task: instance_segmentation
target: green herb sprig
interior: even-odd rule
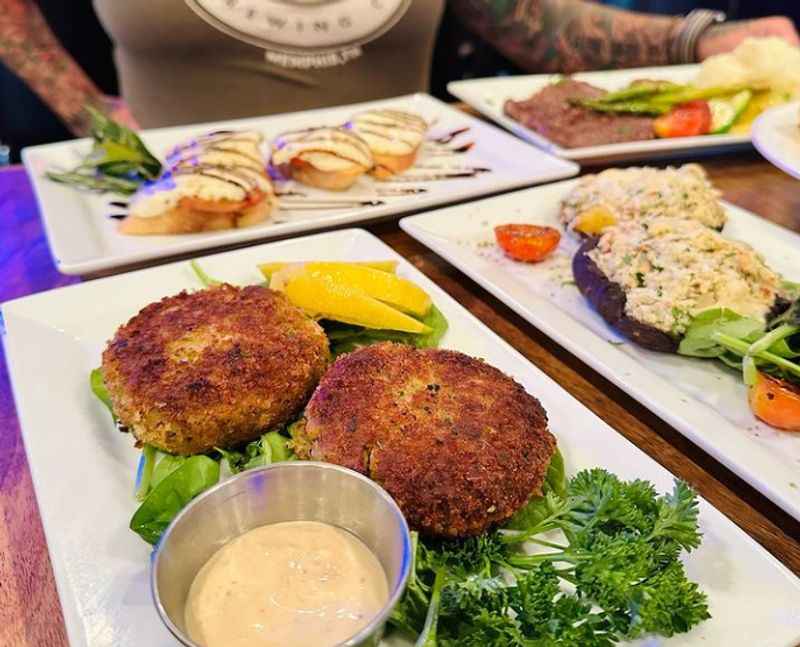
[[[130,129],[112,120],[99,111],[87,106],[86,109],[91,119],[91,136],[94,142],[91,151],[78,166],[71,170],[62,172],[49,171],[45,174],[51,180],[94,192],[109,192],[129,195],[135,192],[143,182],[156,179],[159,175],[162,167],[161,163],[146,147],[138,135]]]
[[[659,497],[651,483],[640,481],[624,482],[602,468],[581,472],[567,483],[561,495],[549,484],[545,495],[528,504],[534,509],[516,519],[529,518],[533,523],[525,529],[503,530],[458,542],[440,542],[416,539],[414,568],[407,592],[390,621],[398,629],[417,636],[417,647],[485,646],[510,647],[607,647],[648,634],[667,636],[685,632],[709,617],[706,596],[686,576],[678,556],[697,547],[701,539],[697,524],[698,504],[696,495],[684,482],[676,482],[673,492]],[[533,555],[522,551],[522,543],[541,547]]]

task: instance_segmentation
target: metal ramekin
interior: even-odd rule
[[[388,602],[366,627],[343,643],[342,647],[373,646],[379,643],[388,617],[404,592],[412,562],[410,533],[406,521],[394,500],[377,484],[357,472],[328,463],[292,461],[246,471],[213,487],[188,504],[172,522],[164,533],[152,556],[151,590],[158,613],[166,626],[180,642],[188,647],[202,647],[190,639],[184,629],[184,609],[190,586],[197,572],[215,552],[229,541],[254,528],[268,524],[290,521],[320,521],[348,530],[360,538],[377,557],[387,576],[390,594]]]

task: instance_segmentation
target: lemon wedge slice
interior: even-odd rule
[[[397,261],[391,260],[387,261],[340,262],[331,261],[325,263],[331,265],[354,266],[352,265],[367,267],[389,273],[396,273]],[[291,262],[266,262],[257,266],[266,279],[270,279],[272,274],[290,265],[306,265],[308,262],[301,262],[297,263]]]
[[[285,278],[281,287],[289,299],[308,314],[313,317],[330,319],[369,328],[395,330],[420,334],[430,332],[430,327],[371,296],[359,287],[342,282],[330,274],[301,271]]]
[[[305,264],[304,271],[313,275],[330,277],[337,283],[358,288],[368,295],[376,299],[407,313],[418,316],[424,316],[429,310],[431,306],[431,300],[428,294],[414,283],[390,273],[365,266],[322,262],[310,262]]]
[[[575,230],[588,235],[597,235],[616,223],[616,217],[609,209],[602,205],[595,205],[584,211],[578,215],[573,226]]]

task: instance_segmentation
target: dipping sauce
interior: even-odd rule
[[[386,575],[375,555],[358,539],[347,531],[319,522],[298,521],[273,524],[254,529],[231,541],[214,554],[198,573],[190,587],[185,615],[187,633],[195,642],[206,647],[330,647],[346,640],[366,626],[388,601],[389,593]]]

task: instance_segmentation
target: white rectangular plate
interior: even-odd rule
[[[749,135],[711,135],[695,137],[661,139],[565,149],[506,115],[503,109],[505,101],[509,99],[517,101],[527,99],[546,86],[563,77],[549,74],[540,74],[464,80],[448,83],[448,91],[486,116],[524,139],[557,156],[578,161],[596,163],[612,161],[658,159],[698,153],[709,154],[748,146],[751,140]],[[700,65],[683,65],[594,72],[576,73],[571,77],[607,90],[618,90],[638,79],[668,80],[678,83],[687,83],[693,80],[699,69]]]
[[[185,261],[60,289],[4,304],[5,344],[19,416],[71,644],[75,647],[165,647],[177,644],[161,624],[151,602],[148,584],[149,547],[126,527],[133,510],[132,482],[139,453],[133,449],[130,437],[115,431],[104,408],[88,390],[88,372],[98,365],[104,345],[118,327],[148,303],[179,291],[200,287]],[[480,357],[514,377],[542,401],[566,459],[569,474],[589,466],[603,466],[623,477],[651,479],[662,492],[672,487],[670,474],[612,429],[476,319],[427,278],[372,235],[360,230],[344,230],[238,250],[204,258],[201,266],[214,276],[240,285],[261,280],[255,263],[271,260],[303,260],[319,258],[338,260],[399,259],[399,273],[426,289],[451,323],[442,345]],[[700,582],[709,596],[713,618],[686,635],[666,641],[650,640],[639,645],[793,647],[800,639],[800,581],[728,519],[704,501],[699,508],[704,544],[686,560],[689,576]]]
[[[291,182],[281,185],[282,190],[301,191],[309,196],[337,200],[367,201],[378,200],[383,204],[305,211],[276,210],[267,221],[248,228],[168,236],[127,236],[117,233],[117,221],[107,216],[120,210],[109,205],[110,201],[126,199],[112,194],[96,195],[50,181],[43,175],[47,170],[74,167],[91,146],[86,139],[27,148],[23,152],[23,160],[34,187],[51,251],[59,270],[67,274],[85,274],[206,249],[374,219],[576,175],[577,165],[535,150],[493,126],[457,110],[425,94],[416,94],[368,103],[258,118],[150,130],[141,133],[143,141],[157,157],[162,158],[178,143],[201,134],[223,129],[255,129],[264,134],[266,154],[269,142],[283,132],[318,126],[336,126],[345,122],[356,112],[375,107],[392,107],[414,111],[432,124],[429,137],[434,138],[461,128],[469,129],[454,140],[451,147],[474,141],[474,147],[465,154],[444,157],[432,155],[424,146],[416,166],[440,166],[475,167],[491,169],[474,177],[432,181],[378,182],[365,175],[347,192],[330,192],[312,189]],[[384,196],[383,191],[416,186],[426,192],[413,195]],[[405,174],[410,177],[425,171],[412,169]]]
[[[494,241],[493,226],[510,222],[527,222],[561,227],[557,219],[560,201],[575,182],[568,181],[402,219],[401,227],[461,270],[542,331],[642,403],[791,514],[800,520],[800,435],[778,431],[757,421],[748,408],[745,388],[737,374],[710,361],[646,351],[617,335],[585,301],[572,282],[571,258],[579,243],[573,236],[566,234],[554,256],[539,264],[516,263],[504,257]],[[797,252],[800,247],[800,236],[734,206],[726,205],[729,218],[724,235],[748,242],[765,255],[769,265],[791,280],[800,280]]]

